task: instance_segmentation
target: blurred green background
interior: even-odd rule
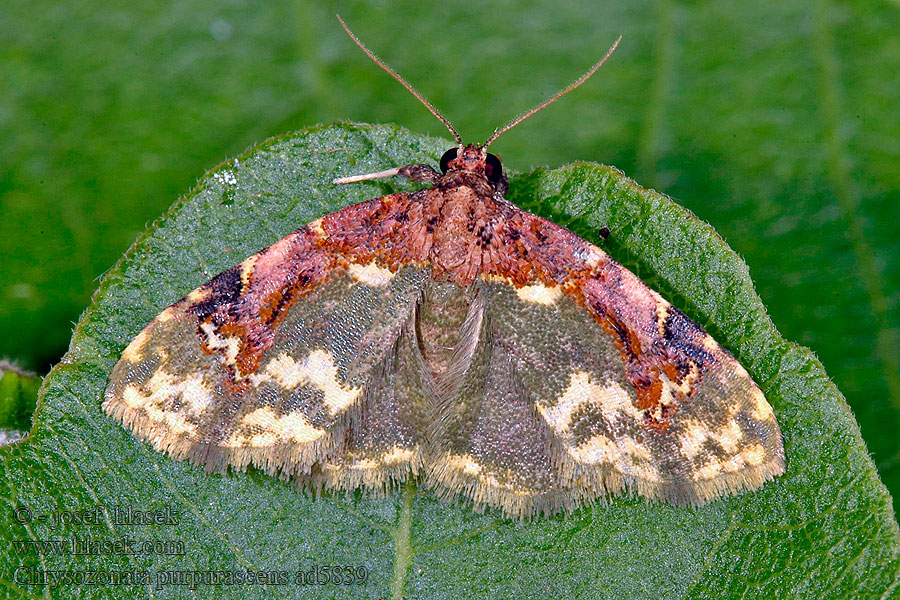
[[[333,14],[340,12],[359,36],[441,108],[468,141],[482,141],[494,128],[571,81],[599,57],[619,34],[625,36],[619,50],[588,85],[506,135],[493,148],[512,171],[585,159],[617,166],[642,184],[667,193],[711,223],[746,260],[761,297],[784,337],[813,348],[851,404],[881,475],[895,497],[900,497],[900,40],[900,3],[833,1],[754,3],[732,1],[580,2],[305,2],[61,2],[4,0],[0,12],[0,355],[44,373],[65,351],[72,327],[103,274],[147,225],[212,166],[270,136],[320,122],[340,120],[399,123],[417,132],[447,137],[446,131],[409,94],[371,63],[342,32]]]

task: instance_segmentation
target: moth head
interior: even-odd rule
[[[496,184],[503,179],[503,171],[500,159],[495,155],[487,152],[481,147],[472,144],[449,149],[443,155],[440,161],[440,172],[445,175],[450,171],[468,171],[483,175],[491,182]]]

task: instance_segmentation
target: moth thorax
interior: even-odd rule
[[[484,251],[490,243],[492,235],[490,224],[498,218],[497,212],[498,207],[491,197],[467,186],[460,186],[443,192],[443,204],[440,209],[440,215],[434,227],[430,260],[436,272],[442,273],[460,285],[467,286],[471,284],[477,274],[477,267],[481,265]]]

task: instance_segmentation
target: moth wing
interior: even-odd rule
[[[204,466],[209,470],[222,470],[229,464],[241,470],[251,463],[269,472],[327,486],[385,488],[396,478],[419,468],[423,398],[403,387],[410,379],[397,355],[404,351],[400,339],[429,273],[423,268],[385,257],[382,246],[405,234],[401,226],[409,218],[396,219],[399,210],[411,204],[405,193],[351,206],[301,228],[206,283],[163,311],[129,344],[111,374],[102,409],[159,450]]]
[[[526,518],[537,512],[552,513],[561,508],[573,509],[579,501],[565,488],[553,465],[561,449],[537,409],[532,394],[523,378],[522,365],[514,350],[516,341],[502,325],[507,316],[499,314],[507,308],[498,303],[498,289],[495,284],[479,280],[469,293],[472,299],[453,358],[438,388],[435,419],[430,434],[430,456],[427,482],[440,496],[449,497],[461,494],[471,499],[476,511],[488,506],[498,507],[511,517]]]
[[[770,404],[742,366],[697,325],[599,249],[562,227],[517,209],[493,233],[493,263],[480,278],[483,316],[469,371],[459,378],[460,394],[455,401],[442,403],[441,444],[430,481],[446,493],[463,492],[477,504],[500,506],[506,513],[521,516],[569,508],[606,494],[630,490],[647,497],[688,505],[699,505],[721,495],[754,488],[785,471],[782,438]],[[464,395],[474,396],[474,402],[465,403]]]

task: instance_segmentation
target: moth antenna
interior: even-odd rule
[[[336,15],[341,25],[353,41],[379,66],[388,73],[409,91],[413,95],[440,121],[444,124],[451,133],[459,146],[463,145],[461,137],[446,118],[422,95],[418,92],[403,78],[395,71],[381,60],[361,42],[359,38],[350,30],[340,15]]]
[[[482,144],[481,148],[485,149],[495,141],[501,135],[507,131],[554,102],[561,97],[577,88],[590,78],[606,61],[616,49],[622,38],[620,35],[604,56],[583,75],[580,78],[539,105],[520,115],[504,126],[495,130],[493,134]]]

